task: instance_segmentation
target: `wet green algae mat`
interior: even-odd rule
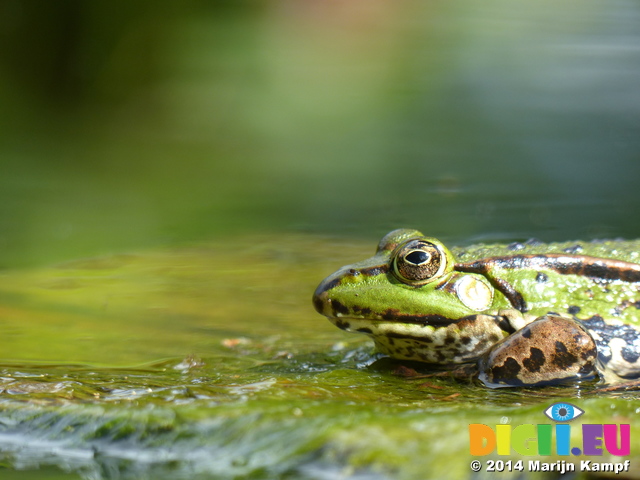
[[[45,269],[4,272],[0,277],[0,357],[0,478],[83,479],[276,478],[354,478],[359,479],[488,478],[489,472],[472,473],[468,424],[551,424],[542,411],[557,401],[568,401],[586,412],[571,425],[571,445],[581,444],[580,423],[631,424],[631,456],[588,458],[600,462],[631,461],[630,477],[640,474],[640,394],[633,392],[597,393],[593,383],[554,388],[489,390],[470,379],[448,376],[398,375],[400,364],[377,356],[366,338],[341,332],[314,311],[309,298],[318,282],[339,266],[370,254],[371,245],[293,235],[285,236],[250,236],[186,247],[73,261]],[[525,474],[530,459],[554,462],[561,457],[499,457],[493,454],[480,460],[525,460]],[[523,478],[522,471],[502,472],[501,478]],[[562,457],[578,466],[584,457]]]

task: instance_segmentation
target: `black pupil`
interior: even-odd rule
[[[560,408],[558,412],[559,416],[563,416],[562,417],[567,415],[567,410],[564,408]]]
[[[410,263],[418,265],[425,263],[429,258],[429,254],[423,251],[416,250],[406,255],[405,260]]]

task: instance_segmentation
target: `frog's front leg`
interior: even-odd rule
[[[593,339],[585,327],[575,320],[550,314],[535,320],[493,346],[479,361],[479,377],[488,387],[522,386],[548,384],[570,379],[587,378],[596,375],[597,348]]]

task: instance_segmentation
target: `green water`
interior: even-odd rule
[[[630,423],[633,474],[640,475],[639,402],[637,393],[598,393],[591,383],[560,388],[487,390],[467,378],[396,376],[397,363],[377,357],[367,339],[338,330],[312,309],[311,294],[321,279],[343,265],[370,256],[380,236],[397,227],[415,228],[453,245],[538,238],[545,241],[639,238],[640,124],[640,6],[624,0],[567,2],[504,0],[460,0],[211,2],[6,0],[0,3],[0,402],[0,479],[200,479],[259,478],[359,479],[486,478],[469,469],[468,423],[547,423],[543,408],[563,398],[585,410],[584,423]],[[580,442],[576,426],[571,441]]]
[[[585,411],[584,423],[631,423],[634,433],[640,425],[640,402],[634,393],[609,395],[593,393],[594,384],[553,388],[489,390],[467,378],[394,376],[398,364],[376,356],[368,340],[339,331],[310,307],[310,295],[318,279],[337,261],[345,263],[365,249],[364,245],[293,234],[280,236],[248,236],[179,248],[69,262],[50,268],[5,273],[0,279],[3,314],[0,374],[0,446],[3,474],[37,471],[56,478],[471,478],[468,423],[547,423],[542,411],[554,401],[568,398]],[[632,465],[639,461],[640,439],[632,434]],[[581,441],[575,429],[573,441]]]

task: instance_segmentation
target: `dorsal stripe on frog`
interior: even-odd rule
[[[471,262],[456,264],[455,270],[485,274],[495,267],[505,269],[532,269],[551,270],[564,275],[578,275],[610,281],[619,280],[631,283],[640,282],[640,265],[615,259],[598,258],[589,256],[558,254],[542,254],[538,255],[519,255],[495,257],[491,257]]]

